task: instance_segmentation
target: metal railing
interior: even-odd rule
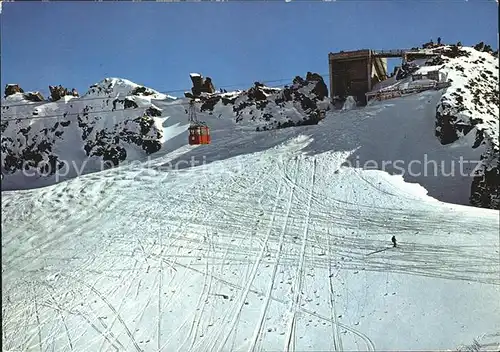
[[[409,49],[393,49],[391,50],[372,50],[372,54],[376,56],[381,56],[385,55],[394,56],[402,56],[407,52],[411,50]]]
[[[365,95],[368,99],[372,98],[376,98],[380,100],[388,99],[408,94],[412,94],[417,93],[428,90],[437,90],[449,87],[451,86],[451,82],[447,81],[448,82],[436,82],[416,85],[412,87],[406,88],[400,89],[402,88],[397,88],[377,91],[371,92],[366,93]]]
[[[372,50],[372,55],[381,57],[385,56],[389,57],[393,56],[394,57],[402,57],[405,55],[427,55],[431,56],[435,55],[439,55],[439,53],[437,53],[431,50],[425,49],[392,49],[388,50]]]

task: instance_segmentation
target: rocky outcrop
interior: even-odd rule
[[[476,170],[471,186],[471,194],[470,199],[471,205],[479,207],[495,209],[500,209],[500,196],[499,192],[500,188],[500,173],[498,165],[500,154],[498,148],[490,145],[487,149],[487,152],[482,155],[479,167]]]
[[[469,57],[471,52],[462,48],[461,44],[455,44],[457,45],[446,46],[437,50],[445,57],[450,58]]]
[[[474,46],[474,49],[481,52],[486,52],[491,54],[495,53],[494,52],[491,46],[481,41],[482,42],[480,42]]]
[[[18,93],[24,93],[24,90],[17,84],[8,84],[5,86],[4,97],[6,97]]]
[[[43,96],[40,92],[24,92],[24,90],[17,84],[7,84],[5,87],[4,98],[6,98],[14,95],[19,93],[18,99],[23,99],[27,101],[34,102],[41,102],[45,100]]]
[[[328,96],[328,89],[320,74],[308,72],[305,78],[296,76],[291,85],[280,88],[269,87],[259,82],[255,82],[253,87],[246,90],[230,93],[217,93],[200,96],[201,105],[200,110],[217,113],[220,107],[231,106],[235,121],[239,123],[250,122],[255,125],[257,131],[263,131],[271,129],[276,129],[294,126],[316,124],[325,116],[325,112],[331,108]]]
[[[442,52],[442,56],[429,61],[428,64],[433,65],[438,63],[452,83],[451,87],[444,93],[436,109],[435,135],[443,145],[454,143],[464,136],[475,132],[473,148],[483,147],[485,151],[480,158],[479,164],[472,176],[470,202],[473,206],[488,208],[499,209],[499,196],[498,192],[500,180],[498,167],[499,151],[498,131],[500,103],[499,98],[498,59],[492,55],[491,50],[485,50],[484,42],[473,49],[456,46],[447,47]]]
[[[126,144],[133,145],[141,148],[145,154],[151,154],[157,152],[161,147],[162,132],[155,124],[154,117],[161,116],[162,110],[150,103],[141,107],[134,100],[135,95],[146,96],[157,95],[156,91],[140,86],[127,88],[125,84],[130,81],[120,80],[106,80],[99,84],[91,86],[91,90],[101,93],[103,89],[108,91],[112,96],[115,90],[131,92],[132,96],[127,96],[122,99],[113,99],[111,111],[135,110],[122,119],[113,119],[113,124],[107,124],[104,129],[99,123],[100,117],[92,113],[90,107],[86,105],[81,114],[77,115],[78,127],[82,130],[81,134],[84,144],[83,148],[89,157],[95,156],[100,157],[111,166],[116,166],[127,158]]]
[[[24,99],[28,101],[35,102],[41,102],[45,100],[43,96],[40,92],[29,92],[24,94],[23,95]]]
[[[193,86],[191,89],[191,94],[196,97],[200,96],[202,93],[206,93],[211,94],[215,92],[215,88],[210,77],[203,78],[200,74],[192,73],[190,76]],[[188,92],[186,96],[190,97]]]
[[[149,88],[142,86],[138,86],[132,90],[131,94],[137,96],[148,96],[155,95],[157,92]]]
[[[306,82],[315,82],[315,86],[312,91],[313,94],[320,100],[322,100],[328,97],[328,89],[326,84],[322,76],[316,73],[307,72],[306,77]]]
[[[74,88],[70,91],[66,88],[60,85],[56,86],[50,86],[49,84],[49,89],[51,96],[51,100],[53,101],[57,101],[61,99],[62,97],[67,96],[71,96],[78,97],[79,95],[77,91]]]

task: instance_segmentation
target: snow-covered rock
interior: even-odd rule
[[[24,93],[24,90],[17,84],[7,84],[5,87],[5,91],[4,96],[7,97],[17,93]]]
[[[51,100],[53,101],[57,101],[64,97],[69,96],[77,97],[80,95],[79,94],[74,88],[71,90],[60,85],[56,86],[53,86],[49,85],[49,89],[51,96]]]
[[[475,48],[452,45],[444,45],[428,49],[438,55],[430,59],[420,59],[409,62],[392,77],[376,85],[370,95],[388,98],[398,97],[407,94],[413,94],[428,89],[442,89],[443,94],[436,107],[435,134],[443,146],[455,143],[470,143],[471,148],[483,150],[479,166],[475,168],[475,176],[472,181],[470,195],[470,203],[475,206],[499,209],[499,197],[500,177],[498,168],[499,148],[498,136],[499,132],[499,100],[498,77],[499,63],[497,55],[490,50],[485,50],[485,46],[478,44]]]
[[[9,100],[12,101],[18,101],[22,102],[23,101],[40,102],[46,100],[41,93],[37,91],[35,92],[26,92],[17,84],[6,84],[4,92],[4,98],[10,97]]]
[[[475,133],[475,141],[471,147],[476,148],[482,146],[485,150],[481,157],[480,166],[476,168],[476,173],[471,186],[471,204],[476,206],[496,209],[500,209],[500,200],[498,192],[500,185],[500,176],[498,167],[499,149],[498,137],[499,133],[499,60],[489,51],[479,51],[474,48],[450,46],[445,48],[441,56],[429,62],[430,65],[438,63],[452,84],[443,95],[437,107],[436,114],[436,135],[443,145],[453,143],[469,133]]]
[[[225,93],[206,94],[199,97],[202,102],[201,111],[209,111],[214,114],[219,114],[228,112],[227,106],[231,107],[231,113],[234,117],[236,122],[242,124],[249,124],[256,127],[256,131],[283,128],[293,126],[316,124],[324,117],[325,112],[331,108],[327,87],[323,79],[319,74],[308,72],[305,79],[299,76],[294,79],[292,85],[281,88],[269,87],[257,82],[248,90]]]
[[[210,77],[203,78],[201,74],[195,73],[191,73],[190,76],[193,86],[191,90],[191,93],[187,92],[185,94],[186,98],[187,97],[199,96],[202,93],[208,93],[210,94],[215,92],[215,88]]]
[[[168,97],[148,88],[142,87],[124,79],[110,78],[93,85],[83,97],[66,96],[57,102],[37,101],[28,101],[23,93],[11,94],[2,100],[1,138],[2,142],[1,169],[4,176],[2,187],[11,188],[30,188],[35,179],[44,178],[48,184],[53,183],[55,174],[72,176],[114,166],[125,160],[135,159],[139,156],[152,154],[161,148],[162,132],[161,126],[156,120],[161,114],[161,110],[152,103],[151,97],[164,98]]]
[[[129,80],[121,78],[107,78],[96,84],[92,85],[85,95],[83,97],[87,98],[94,97],[120,97],[131,96],[148,97],[161,100],[168,99],[176,99],[175,97],[164,94],[152,89],[135,83]]]

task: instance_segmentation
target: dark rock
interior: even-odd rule
[[[468,57],[471,55],[468,51],[460,49],[460,45],[450,45],[452,46],[448,47],[441,51],[441,54],[445,56],[451,58],[464,57]]]
[[[251,120],[256,121],[259,117],[255,116],[254,111],[263,111],[260,119],[267,123],[263,126],[259,126],[255,131],[265,131],[271,129],[278,129],[296,126],[316,124],[325,117],[325,107],[329,110],[329,104],[323,104],[326,106],[319,108],[318,103],[323,102],[328,98],[328,90],[323,79],[319,74],[308,72],[305,78],[296,75],[291,86],[286,86],[282,89],[269,88],[259,82],[255,82],[253,87],[243,93],[236,101],[233,110],[236,116],[236,122],[242,121],[245,115],[251,115]],[[283,115],[275,116],[266,111],[267,107],[273,105],[279,108],[293,108],[298,110],[303,116],[301,120],[296,121],[289,119],[284,122],[276,119],[281,119]],[[256,109],[246,110],[253,107]]]
[[[144,116],[133,120],[134,122],[139,124],[140,128],[140,135],[138,136],[130,137],[128,141],[126,137],[125,140],[131,143],[132,142],[142,147],[146,154],[151,154],[156,152],[161,149],[161,144],[159,141],[161,135],[159,131],[156,131],[155,135],[156,139],[145,138],[150,134],[154,127],[154,120],[148,116]]]
[[[250,88],[247,92],[248,94],[249,99],[251,99],[257,101],[262,101],[267,99],[267,97],[263,90],[262,89],[263,86],[259,85],[256,84],[255,87]]]
[[[428,66],[433,66],[442,65],[447,62],[449,61],[449,59],[445,57],[440,56],[436,56],[426,61],[425,65]]]
[[[472,63],[479,66],[477,76],[470,77],[463,89],[457,87],[456,91],[442,98],[436,110],[435,133],[442,144],[449,144],[458,140],[459,136],[469,134],[475,128],[475,138],[472,148],[485,147],[485,151],[481,156],[481,162],[473,175],[470,193],[470,205],[486,208],[499,209],[499,176],[498,163],[500,155],[497,145],[498,136],[493,136],[488,133],[488,127],[484,124],[495,123],[484,119],[483,115],[494,117],[498,115],[499,99],[498,79],[491,71],[480,67],[487,61],[484,57],[480,57]],[[446,49],[442,54],[448,57],[470,57],[470,54],[457,45]],[[489,50],[484,43],[480,43],[474,48],[479,51]],[[462,66],[456,64],[453,68],[458,71],[468,74]],[[465,93],[470,97],[466,104],[464,97]],[[426,64],[436,64],[435,58]]]
[[[196,76],[190,75],[191,78],[193,86],[191,90],[192,90],[192,94],[195,96],[199,96],[201,93],[202,92],[203,80],[202,76],[198,76],[197,74]]]
[[[132,92],[131,93],[132,95],[141,96],[148,96],[153,95],[156,93],[150,89],[143,86],[139,86],[139,87],[134,88]]]
[[[484,42],[481,41],[481,42],[475,45],[474,48],[475,50],[479,51],[483,51],[485,46]]]
[[[59,130],[55,135],[48,135],[48,129],[42,129],[39,134],[45,137],[40,141],[36,138],[32,138],[31,126],[18,129],[18,135],[24,136],[20,145],[21,139],[14,140],[11,136],[2,136],[2,144],[1,148],[4,159],[2,166],[3,173],[10,174],[20,170],[34,170],[45,177],[53,175],[64,166],[52,149],[52,147],[56,141],[61,138],[63,134],[63,130]],[[58,130],[58,122],[49,130],[54,131]],[[9,122],[10,121],[6,121],[4,126],[2,122],[2,133]]]
[[[457,117],[452,114],[447,108],[444,113],[437,111],[436,113],[435,130],[435,134],[443,145],[451,144],[452,143],[459,139],[459,133],[465,135],[469,133],[473,128],[473,126],[458,121]]]
[[[225,105],[234,104],[237,98],[236,96],[232,97],[224,97],[226,96],[222,97],[222,103]]]
[[[322,100],[328,97],[328,90],[327,86],[322,77],[318,74],[312,74],[311,78],[307,78],[305,79],[309,82],[317,82],[315,87],[314,87],[312,92],[318,97],[318,99]]]
[[[63,119],[69,112],[64,112],[62,119],[58,119],[52,124],[49,119],[37,120],[35,124],[28,121],[11,120],[1,121],[2,141],[2,172],[4,176],[23,170],[34,172],[35,178],[51,176],[66,164],[59,159],[57,154],[60,148],[56,147],[59,143],[68,144],[63,141],[66,128],[76,128],[81,134],[81,140],[76,141],[71,133],[71,143],[80,143],[87,157],[100,157],[107,167],[113,167],[118,165],[127,158],[127,149],[132,145],[138,146],[147,154],[156,153],[161,147],[162,134],[160,129],[156,126],[154,117],[161,116],[162,110],[151,104],[146,108],[136,113],[141,117],[131,117],[117,120],[109,119],[104,125],[97,122],[103,117],[97,113],[93,114],[94,106],[84,106],[82,110],[76,113],[77,125],[73,127],[71,121]],[[121,99],[108,98],[108,102],[113,102],[112,110],[120,108],[129,109],[139,109],[133,97],[129,96]],[[74,95],[78,93],[74,90],[68,93],[67,89],[61,86],[51,87],[51,99],[59,99],[65,95]],[[25,98],[40,101],[44,98],[36,93],[25,93]],[[102,93],[113,88],[111,82],[107,87],[94,85],[93,89]],[[12,126],[12,135],[4,136],[8,126]],[[8,94],[13,91],[20,92],[19,88],[8,88]],[[147,93],[152,90],[138,91],[137,94]],[[67,106],[72,109],[72,103]],[[134,111],[128,113],[133,116]]]
[[[113,110],[115,110],[117,109],[117,105],[118,103],[123,104],[123,109],[133,109],[138,108],[138,105],[133,100],[129,98],[124,98],[126,99],[117,99],[113,100],[112,105],[113,103]]]
[[[408,62],[409,63],[404,63],[398,71],[396,75],[396,80],[400,80],[405,78],[409,76],[419,69],[419,66],[415,65],[414,63]]]
[[[23,94],[24,99],[34,102],[41,102],[45,100],[41,93],[39,92],[29,92]]]
[[[16,93],[24,93],[24,90],[17,84],[7,84],[5,87],[5,97],[7,97]]]
[[[162,110],[154,106],[152,106],[147,109],[146,109],[145,113],[147,116],[154,117],[160,117],[162,114]]]
[[[60,85],[58,86],[50,86],[49,84],[49,88],[51,96],[51,100],[53,101],[57,101],[61,99],[63,97],[68,95],[71,96],[76,96],[73,94],[78,94],[74,88],[71,92],[67,91],[69,90]]]
[[[193,84],[192,91],[192,95],[196,97],[197,96],[198,96],[202,93],[207,93],[211,94],[215,93],[215,88],[210,77],[206,77],[205,79],[200,75],[190,75]]]
[[[500,199],[499,195],[500,183],[500,174],[498,165],[488,170],[483,164],[479,171],[479,175],[474,177],[471,186],[471,192],[470,201],[471,205],[478,207],[500,210]],[[498,161],[499,154],[496,150],[496,160]],[[484,160],[487,159],[483,157],[480,159]]]
[[[200,111],[213,111],[215,107],[216,104],[221,100],[221,96],[219,95],[215,95],[210,97],[204,101],[200,108]]]
[[[203,83],[202,88],[202,92],[211,93],[215,93],[215,88],[210,77],[206,77]]]

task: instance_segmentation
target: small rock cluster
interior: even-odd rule
[[[66,88],[60,85],[56,86],[53,86],[49,85],[49,89],[51,96],[51,100],[53,101],[57,101],[61,99],[62,97],[67,96],[79,97],[79,96],[78,92],[74,88],[70,91]]]

